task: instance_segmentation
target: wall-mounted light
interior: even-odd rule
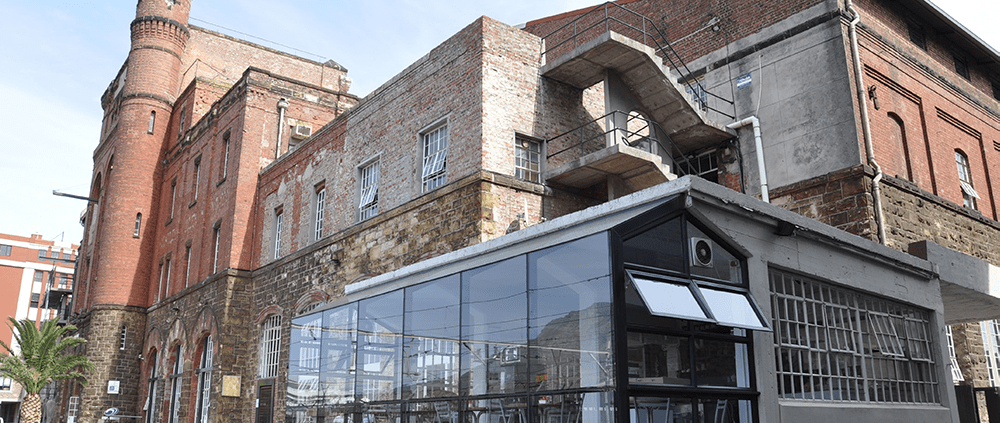
[[[872,85],[868,90],[868,94],[870,99],[872,100],[875,110],[879,110],[880,108],[879,102],[876,91],[877,87],[876,85]]]

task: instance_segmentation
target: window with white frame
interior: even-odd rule
[[[169,423],[178,423],[180,406],[179,402],[181,397],[182,372],[183,366],[183,358],[181,346],[178,345],[175,350],[175,356],[173,364],[173,370],[169,377],[171,385],[171,393],[169,419]]]
[[[189,240],[188,243],[185,247],[185,274],[184,278],[185,288],[189,287],[189,282],[191,263],[191,243]]]
[[[273,378],[277,376],[278,372],[278,359],[280,347],[281,319],[281,315],[271,315],[265,319],[261,329],[261,333],[259,349],[259,369],[258,374],[260,378]]]
[[[212,270],[213,274],[218,271],[218,261],[221,238],[221,222],[217,222],[213,229],[213,247]]]
[[[174,216],[175,203],[176,197],[176,177],[171,182],[171,197],[170,202],[169,219],[172,220]]]
[[[315,198],[315,212],[314,235],[314,240],[320,240],[323,236],[323,224],[325,212],[325,200],[326,192],[325,185],[322,184],[317,187],[314,198]]]
[[[894,403],[915,403],[936,404],[940,401],[936,368],[930,336],[930,313],[913,307],[776,269],[770,269],[770,281],[779,397],[786,399]]]
[[[11,378],[4,377],[0,377],[0,391],[9,391],[12,389],[13,383]]]
[[[67,414],[67,423],[74,423],[78,413],[79,409],[79,396],[71,396],[68,401]]]
[[[957,358],[952,330],[950,326],[945,326],[948,349],[952,378],[954,383],[965,380],[962,374],[961,369],[958,363]]]
[[[274,223],[274,237],[273,254],[273,258],[276,259],[280,257],[281,246],[283,225],[283,209],[279,207],[275,210]]]
[[[359,213],[359,220],[365,220],[378,214],[379,210],[378,192],[379,188],[380,164],[379,160],[375,160],[360,168],[360,190]]]
[[[983,339],[984,351],[986,357],[989,376],[990,385],[995,387],[1000,385],[1000,321],[994,320],[980,322],[980,327]],[[951,351],[955,347],[951,344]]]
[[[515,138],[515,178],[537,183],[540,182],[540,169],[541,143],[527,138],[519,136]]]
[[[213,364],[213,346],[212,335],[207,335],[202,342],[202,350],[199,367],[197,371],[198,381],[195,415],[195,423],[201,423],[208,422],[210,406],[211,379],[211,375]]]
[[[975,190],[972,181],[970,168],[968,158],[965,154],[958,150],[955,150],[955,154],[958,173],[963,199],[963,206],[974,209],[976,208],[976,199],[980,198],[978,194]]]
[[[193,202],[196,201],[199,197],[200,174],[201,172],[201,156],[198,156],[194,161],[193,189]]]
[[[429,191],[444,185],[446,182],[448,134],[448,126],[445,124],[430,130],[422,134],[423,163],[422,168],[422,181],[423,191]]]
[[[158,385],[157,354],[157,350],[152,350],[149,355],[148,360],[150,367],[148,383],[147,396],[143,409],[145,413],[144,423],[152,423],[156,420],[155,413],[155,397],[156,399]]]
[[[227,130],[223,136],[223,148],[224,152],[221,173],[221,180],[225,180],[227,176],[227,172],[229,159],[230,139],[230,131]]]
[[[119,350],[124,350],[126,349],[127,333],[127,326],[123,325],[121,328],[120,333],[120,337]]]

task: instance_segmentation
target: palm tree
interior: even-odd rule
[[[48,383],[57,380],[76,379],[85,385],[86,379],[81,369],[93,370],[93,366],[86,357],[64,352],[69,348],[85,343],[84,339],[76,337],[63,337],[68,332],[76,331],[73,325],[59,326],[56,320],[49,320],[42,323],[41,328],[37,328],[33,322],[27,319],[19,321],[9,317],[9,325],[14,335],[14,344],[19,346],[20,353],[16,353],[0,339],[0,344],[9,355],[0,355],[0,372],[20,384],[26,392],[26,396],[21,406],[21,418],[23,423],[38,423],[41,419],[41,403],[39,393]]]

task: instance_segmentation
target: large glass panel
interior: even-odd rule
[[[528,255],[530,317],[529,326],[531,371],[529,380],[532,392],[613,385],[611,335],[612,328],[609,265],[609,255],[606,235],[603,233],[533,253]]]
[[[562,395],[532,396],[534,415],[533,421],[545,423],[601,423],[614,421],[613,392],[590,392]]]
[[[454,275],[448,277],[405,288],[405,304],[404,321],[405,333],[403,348],[403,399],[412,399],[458,395],[460,315],[460,276]]]
[[[366,402],[399,399],[399,389],[401,341],[403,313],[403,291],[400,290],[360,301],[358,308],[358,339],[356,396]]]
[[[691,363],[690,342],[688,337],[683,337],[655,334],[629,332],[628,337],[628,370],[630,383],[648,384],[691,385]]]
[[[678,217],[648,230],[636,236],[623,241],[622,257],[624,262],[665,269],[681,272],[685,271],[684,238],[680,218]]]
[[[410,402],[408,409],[408,417],[407,422],[412,423],[459,423],[460,402],[456,400],[440,400],[431,402]]]
[[[632,275],[632,280],[651,314],[661,316],[706,320],[707,316],[695,298],[689,284],[679,284],[655,281],[638,277]]]
[[[357,319],[357,303],[351,303],[346,305],[322,312],[323,322],[321,376],[323,402],[328,405],[353,403],[355,399],[354,393],[355,377],[355,354]]]
[[[691,423],[695,422],[696,414],[692,406],[692,401],[687,398],[630,397],[629,401],[630,411],[629,409],[630,422],[635,423]],[[704,421],[697,421],[701,423]]]
[[[526,357],[527,331],[526,256],[520,256],[462,273],[462,349],[461,356],[463,373],[461,382],[463,394],[526,392],[527,361]]]
[[[323,314],[314,314],[293,319],[290,336],[287,398],[287,406],[290,411],[295,409],[313,407],[318,406],[320,401],[319,388],[320,366],[322,331],[321,326]]]
[[[702,386],[731,387],[749,387],[747,353],[746,344],[723,340],[697,339],[693,340],[697,385]]]
[[[694,225],[690,222],[687,224],[689,237],[707,240],[712,247],[711,266],[691,265],[690,270],[691,274],[728,282],[739,285],[744,285],[742,278],[741,260],[714,241],[708,236]]]
[[[722,325],[739,327],[757,330],[769,330],[766,325],[757,314],[746,293],[737,293],[701,286],[701,293],[717,322]]]
[[[751,410],[750,401],[733,399],[700,399],[698,408],[701,415],[699,422],[712,423],[730,423],[751,422]]]

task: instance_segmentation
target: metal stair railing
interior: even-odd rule
[[[613,133],[617,142],[655,154],[652,148],[652,144],[657,145],[663,154],[657,154],[662,158],[670,159],[672,166],[671,171],[680,176],[691,174],[697,174],[697,169],[689,160],[687,155],[677,146],[657,122],[638,115],[626,113],[622,111],[614,111],[588,122],[569,131],[546,140],[546,145],[556,145],[563,140],[570,140],[571,144],[545,156],[548,162],[555,157],[579,148],[579,157],[601,150],[606,146],[608,134]],[[624,128],[606,128],[591,134],[586,133],[592,130],[593,126],[603,120],[612,121],[621,116],[625,117],[626,124]],[[572,142],[574,136],[578,138],[577,142]],[[643,148],[643,143],[648,143],[648,147]],[[638,128],[629,129],[633,125]]]
[[[637,40],[648,46],[653,47],[658,54],[662,54],[662,59],[666,59],[671,68],[684,72],[679,76],[682,82],[694,96],[700,108],[712,110],[734,120],[734,116],[708,105],[707,101],[698,94],[703,92],[732,106],[734,102],[708,91],[699,81],[691,77],[692,72],[667,39],[665,32],[650,19],[634,11],[612,2],[607,2],[593,8],[542,37],[546,47],[542,54],[544,58],[550,53],[565,49],[554,57],[560,57],[585,42],[611,31],[613,26],[623,35]],[[571,30],[570,34],[560,41],[559,34]],[[629,37],[633,34],[637,34],[642,37]],[[573,46],[568,45],[571,41]]]

